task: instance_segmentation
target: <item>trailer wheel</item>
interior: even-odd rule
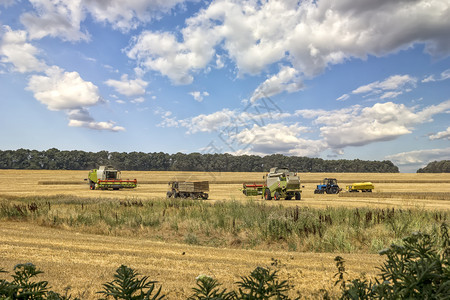
[[[166,198],[168,198],[172,197],[172,192],[171,191],[167,191],[166,196]]]
[[[301,193],[297,191],[296,193],[295,191],[295,200],[301,200]]]
[[[265,192],[265,200],[270,200],[272,199],[270,190],[268,189],[266,189]]]

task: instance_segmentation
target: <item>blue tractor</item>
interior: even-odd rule
[[[314,192],[314,194],[325,194],[323,193],[330,194],[337,194],[343,189],[339,188],[339,187],[337,183],[337,179],[333,178],[325,178],[321,184],[317,185],[317,187]]]

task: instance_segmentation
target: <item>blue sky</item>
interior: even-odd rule
[[[414,172],[431,161],[450,159],[450,2],[445,0],[388,1],[382,0],[253,1],[115,0],[0,0],[0,77],[1,151],[22,148],[44,150],[54,147],[63,150],[187,153],[222,153],[267,155],[275,153],[333,159],[391,160],[404,172]]]

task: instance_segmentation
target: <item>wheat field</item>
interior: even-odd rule
[[[306,299],[318,298],[321,289],[333,290],[333,276],[336,272],[334,257],[339,254],[345,258],[349,278],[364,276],[369,279],[378,273],[377,267],[384,259],[376,254],[320,253],[302,253],[298,252],[215,248],[163,242],[154,239],[135,236],[98,235],[62,226],[55,228],[24,221],[0,220],[0,267],[10,272],[17,263],[32,262],[45,272],[38,277],[48,281],[55,291],[62,293],[64,288],[70,287],[69,293],[82,299],[97,299],[95,292],[101,290],[101,284],[112,280],[115,269],[124,264],[135,269],[140,273],[160,282],[168,299],[186,299],[195,285],[195,278],[201,274],[213,275],[227,288],[232,288],[240,276],[248,275],[256,266],[269,266],[273,258],[281,261],[280,276],[284,279],[288,278],[295,287],[291,292],[293,297],[299,293]],[[450,177],[445,174],[353,174],[305,173],[299,175],[304,186],[301,201],[265,201],[255,196],[254,200],[270,204],[316,208],[335,207],[407,208],[446,211],[450,210]],[[76,197],[94,199],[115,199],[148,201],[164,198],[169,180],[210,180],[210,198],[208,202],[237,200],[242,202],[247,199],[240,190],[243,182],[262,182],[263,173],[150,172],[138,172],[124,171],[121,178],[138,179],[138,187],[130,190],[111,191],[91,190],[85,181],[88,171],[58,171],[0,170],[0,203],[17,198],[42,197],[58,195],[71,195]],[[342,188],[353,182],[372,181],[375,186],[374,192],[347,196],[314,194],[315,185],[325,177],[336,177]],[[7,278],[9,274],[0,274],[0,278]],[[427,193],[436,197],[426,198]]]
[[[450,176],[446,174],[420,174],[400,173],[396,174],[364,173],[299,173],[303,188],[301,201],[290,201],[270,202],[285,205],[299,205],[319,208],[340,206],[351,207],[390,207],[405,208],[450,209]],[[3,184],[0,187],[0,196],[26,197],[35,196],[73,195],[79,197],[134,199],[146,200],[147,199],[164,198],[167,190],[167,182],[174,180],[184,181],[206,180],[210,181],[209,201],[224,200],[244,200],[249,199],[241,192],[242,182],[261,183],[264,173],[198,172],[122,171],[122,179],[138,179],[138,188],[115,191],[90,190],[86,180],[89,171],[79,171],[23,170],[0,170],[0,179]],[[339,197],[339,195],[320,195],[314,194],[315,187],[325,177],[332,177],[337,178],[341,188],[345,189],[345,185],[354,182],[370,181],[374,183],[375,187],[374,193],[396,193],[385,197],[375,197],[367,193],[359,195],[354,192],[355,197]],[[430,197],[433,199],[425,199],[420,195],[424,193],[440,193],[443,197]],[[262,201],[260,197],[253,197],[253,199]]]

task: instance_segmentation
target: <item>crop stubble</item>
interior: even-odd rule
[[[366,173],[299,173],[303,186],[302,201],[294,201],[270,202],[275,204],[308,206],[318,208],[339,206],[354,207],[387,207],[410,208],[449,209],[450,179],[444,174],[410,174],[406,173],[394,174]],[[114,191],[89,190],[88,183],[82,180],[87,177],[88,171],[78,171],[24,170],[0,170],[0,179],[2,183],[0,187],[0,196],[38,196],[71,195],[83,197],[129,199],[144,199],[164,198],[167,190],[167,182],[174,180],[210,180],[210,201],[221,200],[240,200],[244,201],[249,198],[244,196],[240,190],[243,182],[262,182],[264,173],[203,172],[122,171],[122,178],[138,179],[138,187],[134,189]],[[340,186],[345,189],[345,185],[353,182],[372,181],[375,185],[375,192],[386,192],[405,193],[395,197],[390,196],[385,198],[364,196],[346,198],[335,195],[314,195],[315,186],[325,177],[333,177],[338,178]],[[441,199],[424,199],[420,197],[414,198],[414,193],[434,193],[438,192],[448,196]],[[260,200],[260,197],[252,197],[256,200]]]

